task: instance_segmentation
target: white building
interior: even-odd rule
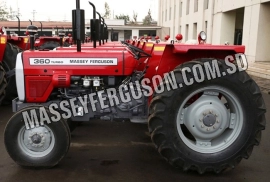
[[[227,41],[232,45],[246,45],[246,54],[250,62],[259,61],[270,61],[270,56],[269,52],[270,44],[270,0],[159,0],[159,18],[158,25],[162,27],[162,30],[158,31],[158,35],[162,37],[168,34],[173,38],[178,32],[184,36],[183,41],[191,39],[196,39],[199,32],[203,30],[207,33],[208,37],[207,43],[218,44],[223,44]]]

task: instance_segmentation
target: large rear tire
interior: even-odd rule
[[[181,168],[185,171],[192,170],[196,170],[201,174],[207,171],[210,171],[218,173],[227,168],[233,168],[244,158],[248,159],[252,152],[254,145],[259,145],[261,138],[261,131],[266,127],[265,114],[266,110],[260,90],[256,83],[250,78],[246,72],[237,72],[237,73],[214,79],[205,81],[173,90],[163,92],[159,94],[155,93],[150,105],[150,115],[148,120],[151,137],[160,154],[174,166]],[[188,67],[192,70],[193,65],[201,64],[212,61],[209,59],[203,59],[186,63],[176,68],[174,71],[178,84],[184,84],[183,75],[183,70]],[[218,62],[221,71],[225,71],[228,68],[224,62],[220,60]],[[188,74],[188,80],[195,79],[194,75]]]
[[[3,66],[4,69],[6,73],[15,69],[16,63],[17,54],[22,50],[18,47],[9,43],[7,43],[4,55]],[[6,105],[11,104],[11,101],[15,98],[17,97],[17,90],[16,85],[15,74],[7,78],[7,81],[6,94],[2,104]]]
[[[8,122],[5,129],[4,134],[4,142],[8,153],[13,160],[19,165],[24,167],[45,168],[49,168],[54,166],[58,164],[64,157],[67,153],[70,145],[70,134],[69,129],[67,125],[63,119],[57,122],[53,122],[49,124],[45,121],[43,126],[40,122],[39,126],[35,123],[34,127],[28,130],[27,126],[24,121],[23,113],[27,111],[30,116],[30,111],[33,110],[35,111],[39,122],[40,114],[40,106],[36,106],[32,107],[29,107],[16,113]],[[48,109],[45,109],[46,113],[47,113],[49,118],[53,117],[53,116]]]
[[[3,100],[4,100],[6,92],[5,91],[7,84],[5,76],[5,71],[3,67],[2,68],[2,63],[0,63],[0,105],[1,105]]]

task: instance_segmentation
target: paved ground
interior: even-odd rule
[[[0,107],[0,182],[11,181],[23,181],[27,182],[32,181],[63,181],[67,182],[72,181],[80,182],[89,181],[126,181],[130,182],[141,181],[227,181],[269,181],[270,175],[270,145],[269,141],[270,135],[270,126],[263,132],[262,141],[260,147],[255,147],[249,160],[244,160],[233,170],[229,170],[219,175],[211,174],[199,175],[193,172],[185,173],[172,167],[164,160],[160,156],[153,146],[147,133],[147,126],[129,123],[96,121],[84,124],[76,129],[72,135],[72,144],[68,154],[64,160],[56,168],[45,170],[36,170],[24,169],[16,165],[9,157],[3,144],[3,133],[6,122],[12,114],[11,107]],[[270,110],[270,95],[264,93],[264,97],[268,110]],[[270,111],[267,114],[267,121],[270,122]]]

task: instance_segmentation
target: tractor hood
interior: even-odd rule
[[[95,50],[82,52],[78,52],[74,51],[28,51],[18,54],[16,66],[16,82],[19,99],[20,101],[37,102],[45,102],[48,97],[48,94],[55,88],[64,88],[68,86],[66,83],[70,81],[71,76],[127,76],[132,74],[137,64],[137,62],[128,51],[113,51]],[[29,100],[31,94],[34,90],[43,97],[37,97],[33,100]],[[34,88],[38,88],[38,90],[34,89]]]
[[[100,50],[96,50],[81,52],[76,52],[76,50],[70,50],[66,51],[27,51],[23,53],[23,60],[24,72],[25,76],[32,75],[32,76],[41,75],[48,76],[52,75],[56,72],[64,72],[71,75],[112,75],[117,76],[130,75],[133,71],[136,65],[136,61],[130,53],[126,51],[120,50],[114,50],[108,51]]]

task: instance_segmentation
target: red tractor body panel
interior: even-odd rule
[[[0,35],[0,62],[4,61],[3,60],[4,55],[7,41],[7,36],[5,35]]]
[[[100,46],[95,48],[89,45],[89,47],[84,46],[83,48],[82,46],[82,50],[86,51],[89,50],[94,50],[96,49],[101,50],[105,50],[103,51],[108,50],[126,50],[126,47],[113,47],[105,46],[107,47],[103,46]],[[77,50],[77,47],[59,47],[55,49],[58,51],[64,51],[73,50]]]
[[[27,51],[23,53],[23,60],[24,72],[26,84],[26,102],[46,102],[48,98],[51,93],[52,89],[57,88],[66,87],[71,86],[67,84],[70,77],[74,75],[79,76],[89,75],[96,76],[127,76],[132,74],[138,62],[126,51],[108,51],[107,54],[104,54],[104,50],[99,50],[84,52],[78,52],[74,51],[63,51],[59,52],[55,51]],[[57,79],[55,75],[59,76]]]

